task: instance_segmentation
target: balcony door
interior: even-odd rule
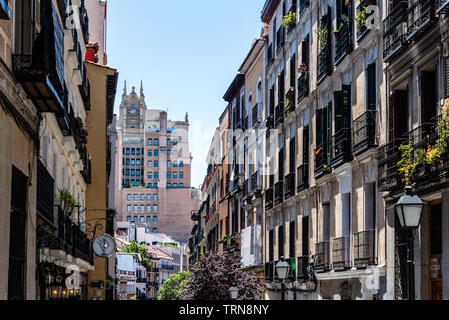
[[[409,131],[408,126],[409,121],[408,118],[408,90],[395,90],[393,94],[390,96],[389,111],[389,135],[390,141],[400,138]]]
[[[422,71],[421,74],[421,123],[428,123],[437,116],[438,99],[437,97],[438,93],[437,76],[436,71]]]
[[[35,26],[34,22],[36,18],[35,11],[36,9],[34,0],[16,0],[15,5],[14,34],[14,53],[17,54],[32,55],[33,44],[35,37]]]

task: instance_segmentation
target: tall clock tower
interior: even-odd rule
[[[135,87],[132,87],[131,93],[128,96],[127,91],[127,86],[125,80],[124,91],[122,97],[122,101],[120,107],[120,118],[123,123],[122,124],[123,128],[133,128],[138,129],[143,128],[145,111],[146,110],[145,97],[143,93],[143,84],[141,81],[140,95],[139,97],[135,91]]]

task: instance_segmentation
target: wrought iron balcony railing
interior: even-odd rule
[[[329,48],[329,46],[325,46],[325,47],[321,49],[318,55],[318,67],[317,74],[318,72],[317,82],[320,83],[325,77],[331,73],[331,54]],[[328,33],[328,38],[330,38],[330,36]]]
[[[354,255],[354,266],[358,269],[365,268],[370,265],[377,265],[376,248],[376,230],[367,230],[365,231],[354,234],[354,241],[353,245]]]
[[[266,190],[265,191],[265,209],[268,210],[272,208],[273,208],[274,201],[273,196],[274,196],[273,189],[274,188],[270,188]]]
[[[283,47],[284,43],[284,36],[285,28],[281,25],[277,31],[276,34],[276,51],[279,52],[279,50]]]
[[[351,52],[352,52],[353,46],[352,41],[352,22],[346,22],[342,24],[339,30],[336,34],[336,43],[335,47],[336,51],[335,61],[335,65],[337,65],[343,60],[345,56]]]
[[[283,202],[283,192],[284,182],[282,181],[280,181],[275,184],[275,197],[274,201],[275,205],[277,205],[282,202]]]
[[[299,166],[297,170],[297,192],[300,192],[308,188],[309,186],[309,165],[307,164],[302,164],[304,165]]]
[[[296,19],[293,21],[289,24],[288,23],[287,30],[287,34],[289,34],[294,30],[296,26]],[[296,17],[297,7],[296,1],[295,0],[292,4],[290,9],[287,14],[294,13]]]
[[[284,194],[284,198],[287,199],[295,195],[295,173],[289,173],[285,178]]]
[[[280,123],[283,123],[284,119],[284,105],[283,103],[279,103],[276,107],[275,110],[275,114],[274,118],[275,120],[274,124],[274,128],[277,128]]]
[[[301,15],[310,4],[310,0],[299,0],[300,1],[299,8],[300,10],[299,11]]]
[[[436,3],[436,14],[447,14],[449,11],[449,0],[437,0]]]
[[[299,102],[303,99],[308,96],[309,92],[309,73],[304,71],[298,79],[298,96],[297,101]]]
[[[315,254],[314,258],[315,264],[315,272],[320,273],[328,271],[330,271],[330,242],[328,241],[322,241],[324,242],[316,243],[315,246]]]
[[[243,198],[246,198],[248,195],[249,181],[248,179],[244,181],[243,186]]]
[[[327,173],[330,173],[330,165],[328,155],[328,148],[329,148],[328,144],[324,143],[324,144],[318,146],[315,150],[315,170],[314,168],[316,178],[318,178],[322,176]]]
[[[52,177],[43,164],[40,160],[38,160],[37,173],[37,202],[36,211],[39,215],[43,217],[51,223],[55,222],[54,221],[54,181]]]
[[[266,262],[265,265],[265,281],[268,282],[272,282],[274,278],[274,274],[275,270],[274,266],[274,262]]]
[[[394,188],[401,186],[402,180],[399,175],[398,169],[399,169],[398,165],[397,165],[400,160],[401,156],[398,148],[404,141],[404,139],[397,139],[387,144],[382,146],[378,150],[378,182],[379,190],[384,191],[388,191]]]
[[[309,281],[309,274],[308,270],[309,262],[309,256],[303,256],[297,258],[297,267],[296,265],[297,273],[297,280],[300,282],[305,282]]]
[[[273,43],[272,43],[268,46],[267,53],[267,67],[271,65],[273,63],[274,59],[273,47]]]
[[[334,239],[333,238],[332,255],[332,266],[333,270],[338,271],[345,270],[351,267],[350,244],[350,237],[342,237]]]
[[[252,108],[252,126],[253,128],[257,126],[261,122],[261,118],[259,118],[258,111],[258,104],[254,104],[256,105]]]
[[[351,133],[351,128],[343,128],[332,137],[332,145],[331,164],[333,168],[337,167],[347,162],[352,160],[352,156]]]
[[[353,152],[355,156],[373,147],[376,147],[376,125],[377,111],[373,111],[369,110],[355,120],[353,122]]]
[[[415,40],[422,35],[432,27],[438,19],[438,15],[437,17],[435,11],[436,0],[408,0],[407,21],[407,40]]]
[[[360,41],[370,30],[371,29],[367,28],[366,21],[370,18],[372,14],[370,11],[366,11],[368,6],[377,6],[377,0],[361,0],[358,5],[356,9],[356,11],[357,15],[362,14],[363,11],[365,11],[366,18],[357,23],[357,41]]]
[[[290,89],[286,94],[285,113],[285,118],[287,118],[291,113],[295,111],[296,106],[296,102],[295,97],[296,93],[294,88],[290,88]]]
[[[262,189],[262,177],[257,171],[251,175],[251,194],[253,194]]]
[[[383,56],[385,62],[389,62],[400,53],[407,47],[407,42],[406,38],[407,30],[407,1],[401,1],[396,7],[392,9],[390,13],[384,21],[384,49]]]
[[[236,193],[240,191],[241,190],[240,181],[240,176],[237,174],[233,181],[233,193]]]
[[[248,120],[248,116],[246,116],[243,118],[242,127],[242,131],[245,132],[248,128],[249,123],[248,122],[249,118]]]
[[[271,115],[270,114],[266,120],[266,135],[267,139],[268,139],[271,133],[271,130],[274,129],[274,114]]]

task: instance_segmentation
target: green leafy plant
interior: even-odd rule
[[[60,204],[63,211],[65,215],[70,216],[71,216],[74,210],[78,205],[77,201],[75,199],[71,193],[67,190],[62,188],[58,188],[57,197],[60,201]]]
[[[426,151],[423,149],[414,150],[413,145],[413,141],[410,141],[409,144],[404,144],[398,147],[401,154],[401,158],[398,164],[399,169],[398,170],[401,175],[404,176],[405,180],[406,187],[411,186],[412,178],[416,171],[419,165],[423,164],[425,160],[425,155]]]
[[[291,10],[288,14],[283,17],[283,23],[282,21],[283,27],[291,26],[295,24],[296,24],[296,13],[292,11]]]
[[[183,300],[183,292],[189,279],[192,273],[184,271],[179,273],[171,275],[170,278],[165,281],[160,289],[160,294],[156,300]]]
[[[442,120],[439,123],[436,128],[438,134],[438,138],[435,144],[435,146],[429,145],[428,149],[425,155],[426,163],[430,165],[434,165],[436,163],[441,160],[442,155],[446,152],[448,146],[449,140],[449,122],[447,117],[443,116]]]
[[[366,28],[367,16],[367,7],[365,6],[363,7],[362,7],[356,18],[357,25],[359,30],[361,30],[364,28]]]
[[[327,27],[322,27],[324,28],[318,28],[318,30],[316,31],[318,35],[319,41],[322,47],[323,48],[327,46],[328,38],[328,32]]]
[[[131,244],[125,247],[124,252],[129,253],[136,253],[140,254],[142,261],[142,265],[146,268],[152,268],[153,266],[148,257],[149,255],[145,244],[139,244],[135,241],[134,240]]]

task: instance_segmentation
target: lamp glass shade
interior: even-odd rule
[[[288,271],[290,266],[289,265],[288,263],[284,261],[281,261],[276,264],[276,271],[280,280],[283,280],[287,278]]]
[[[59,282],[53,281],[55,282],[50,283],[49,286],[49,295],[50,299],[60,299],[61,296],[62,286]]]
[[[231,287],[229,290],[230,295],[233,300],[237,299],[238,293],[238,288],[234,287]]]
[[[399,221],[402,227],[407,229],[418,228],[420,223],[421,217],[422,212],[424,204],[422,200],[416,195],[412,194],[410,189],[406,189],[406,194],[400,198],[396,205],[396,209],[398,216]]]

